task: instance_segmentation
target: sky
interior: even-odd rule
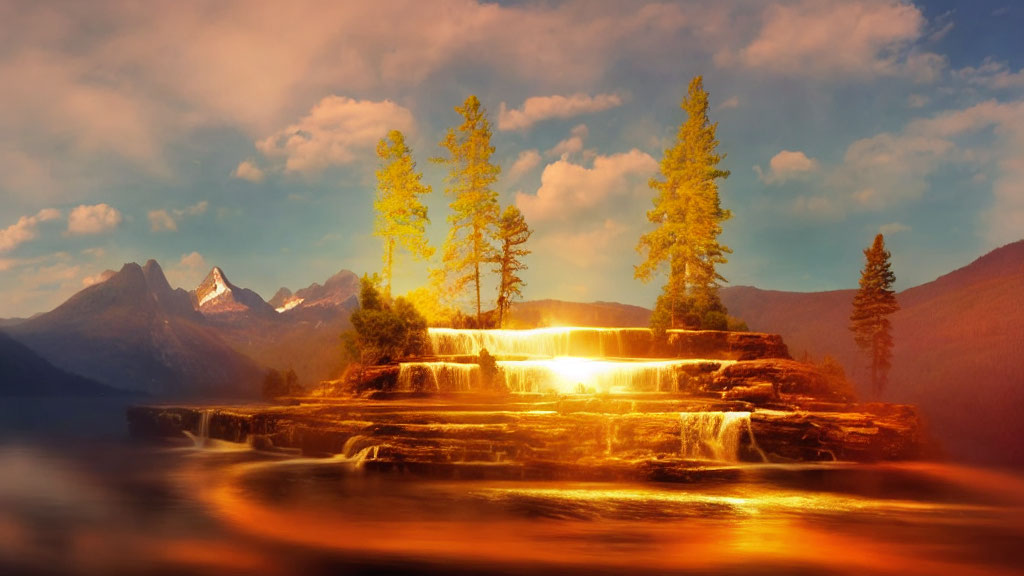
[[[446,129],[460,122],[453,108],[475,93],[493,125],[494,160],[503,170],[495,187],[502,205],[517,204],[533,229],[524,297],[652,305],[664,278],[643,285],[632,276],[653,193],[647,184],[684,118],[679,105],[693,76],[703,75],[729,178],[719,183],[722,206],[733,212],[720,239],[734,251],[720,271],[731,284],[801,292],[856,287],[866,248],[876,233],[884,232],[900,289],[927,282],[1024,235],[1024,34],[1024,7],[1015,2],[850,0],[643,2],[592,1],[481,3],[472,0],[396,1],[39,2],[0,1],[0,317],[23,317],[51,309],[123,262],[158,259],[174,285],[192,290],[215,264],[235,283],[270,297],[279,287],[302,288],[342,270],[380,271],[381,243],[372,234],[377,142],[390,128],[404,131],[428,185],[429,239],[437,247],[448,230],[443,168],[430,162]],[[427,264],[402,259],[396,268],[395,293],[427,283]]]

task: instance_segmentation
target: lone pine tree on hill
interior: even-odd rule
[[[450,204],[453,213],[448,218],[451,226],[444,245],[442,257],[445,272],[449,279],[452,291],[457,294],[463,292],[468,285],[474,285],[478,327],[482,321],[480,268],[493,260],[495,231],[499,218],[498,194],[491,188],[500,173],[500,166],[490,163],[495,150],[491,143],[491,125],[476,95],[470,95],[463,104],[454,109],[464,118],[462,124],[456,128],[450,128],[440,145],[448,154],[433,161],[448,165],[449,170],[446,179],[446,191],[453,198]]]
[[[403,248],[415,258],[426,260],[433,255],[434,249],[428,245],[425,235],[425,227],[429,222],[427,207],[422,204],[419,197],[431,193],[431,187],[421,182],[422,175],[418,172],[410,149],[407,145],[403,133],[397,130],[391,130],[386,138],[380,140],[377,147],[377,155],[381,164],[376,172],[377,184],[377,196],[374,203],[376,214],[374,234],[384,240],[383,265],[384,294],[390,298],[393,275],[393,265],[396,258],[396,249]]]
[[[638,252],[646,253],[646,258],[635,270],[635,277],[647,283],[668,265],[668,278],[651,319],[654,329],[711,327],[709,318],[724,318],[725,309],[718,296],[719,281],[725,280],[716,270],[716,266],[727,262],[725,255],[732,251],[717,240],[722,231],[721,223],[731,217],[730,211],[721,208],[717,180],[727,178],[731,172],[717,167],[725,156],[717,152],[716,124],[709,121],[708,93],[704,90],[701,75],[690,82],[688,93],[681,105],[687,116],[679,129],[674,146],[666,151],[660,163],[660,178],[651,178],[649,186],[658,193],[646,218],[658,227],[641,237],[637,247]]]
[[[895,276],[891,269],[889,260],[891,255],[885,248],[883,234],[877,234],[872,245],[864,251],[866,261],[859,284],[859,289],[853,300],[853,308],[850,318],[850,328],[854,335],[855,342],[861,350],[870,355],[871,367],[871,382],[876,395],[880,395],[886,385],[892,358],[893,339],[891,333],[891,325],[888,316],[900,309],[892,286],[895,280]]]

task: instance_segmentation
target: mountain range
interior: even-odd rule
[[[10,338],[0,338],[0,395],[68,393],[76,390],[101,392],[105,386],[165,396],[255,396],[265,368],[294,369],[306,385],[337,375],[342,367],[340,334],[349,327],[349,313],[358,306],[359,277],[345,269],[324,282],[294,291],[282,287],[268,303],[253,291],[235,286],[217,266],[195,290],[172,289],[155,260],[141,266],[131,262],[48,313],[0,323]],[[933,435],[955,456],[990,462],[1024,464],[1024,420],[1018,415],[1024,400],[1024,240],[996,250],[936,280],[898,293],[901,310],[892,316],[895,345],[889,384],[881,399],[917,404],[930,423]],[[751,330],[782,334],[794,357],[820,360],[828,354],[839,360],[867,399],[866,359],[855,346],[847,324],[855,290],[803,293],[774,291],[742,286],[723,288],[720,295],[732,315],[743,319]],[[513,304],[512,317],[517,327],[544,325],[641,326],[649,323],[650,309],[608,302],[580,303],[541,299]]]
[[[296,293],[313,295],[281,314],[253,291],[233,285],[219,267],[215,267],[193,292],[170,286],[159,264],[153,259],[142,266],[128,262],[117,272],[105,273],[101,282],[83,289],[53,311],[4,324],[4,330],[15,340],[5,339],[2,358],[22,358],[20,371],[9,370],[10,379],[27,395],[35,385],[38,396],[48,393],[45,383],[57,378],[33,358],[37,358],[54,370],[78,375],[83,392],[94,385],[142,392],[165,397],[252,397],[258,393],[265,368],[294,369],[309,383],[336,375],[341,367],[339,334],[347,327],[349,312],[357,304],[352,286],[358,286],[358,278],[349,271],[340,272],[322,286],[317,283]],[[0,390],[0,394],[11,394],[15,384]],[[74,391],[74,381],[67,379],[66,391]],[[2,366],[14,366],[13,360]]]

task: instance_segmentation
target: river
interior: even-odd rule
[[[408,475],[373,473],[363,468],[359,457],[315,459],[256,451],[246,445],[215,441],[150,443],[129,440],[118,402],[104,401],[89,411],[81,404],[44,409],[45,403],[5,402],[0,457],[0,574],[378,574],[404,572],[447,574],[635,574],[639,573],[856,574],[1020,574],[1024,565],[1024,477],[1016,473],[939,463],[744,465],[706,469],[682,483],[624,483],[434,479]],[[107,425],[89,425],[89,414]],[[39,424],[48,413],[52,427]],[[77,420],[60,413],[79,412]]]

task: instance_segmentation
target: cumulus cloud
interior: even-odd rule
[[[38,227],[39,223],[61,218],[61,214],[58,210],[52,209],[43,209],[34,215],[21,217],[17,222],[0,231],[0,253],[9,252],[21,244],[37,237],[38,233]]]
[[[955,76],[973,85],[995,89],[1003,89],[1024,87],[1024,69],[1013,72],[1009,67],[1007,63],[986,59],[979,67],[966,67],[956,71]]]
[[[558,95],[528,98],[520,109],[509,109],[504,101],[499,106],[498,129],[503,131],[518,130],[524,130],[541,121],[554,118],[568,118],[584,114],[594,113],[622,105],[622,100],[617,94],[598,94],[594,96],[583,94],[575,94],[567,96]]]
[[[252,159],[241,161],[232,174],[233,177],[251,182],[259,182],[263,180],[265,175],[264,172]]]
[[[583,151],[584,143],[585,138],[589,135],[589,131],[586,125],[581,124],[574,127],[570,133],[570,137],[561,141],[545,153],[551,157],[556,157],[567,158]]]
[[[919,81],[931,81],[946,62],[936,54],[912,51],[912,46],[924,35],[926,21],[920,10],[912,4],[885,0],[802,0],[794,3],[772,4],[764,10],[761,27],[754,39],[739,52],[721,51],[715,58],[722,65],[737,63],[745,67],[789,75],[855,78],[905,74]]]
[[[600,205],[613,196],[626,194],[629,190],[627,182],[630,177],[645,177],[653,175],[658,169],[658,162],[646,153],[634,149],[629,152],[607,156],[596,156],[591,168],[562,158],[546,166],[541,177],[541,185],[536,194],[516,193],[516,203],[529,221],[568,220],[576,216],[578,211]]]
[[[174,285],[182,287],[194,287],[200,283],[210,268],[205,258],[199,253],[194,251],[182,255],[179,260],[167,269],[167,275],[170,282]]]
[[[760,166],[755,166],[754,170],[762,182],[769,185],[781,184],[790,180],[803,178],[818,170],[819,165],[817,160],[809,157],[801,151],[782,150],[770,159],[768,172],[763,171]]]
[[[377,142],[393,129],[409,132],[415,127],[412,113],[407,109],[389,100],[379,101],[359,100],[331,95],[324,98],[304,117],[297,122],[256,143],[256,148],[270,160],[283,162],[284,172],[317,172],[333,165],[347,164],[356,160],[358,154],[373,150]]]
[[[724,101],[718,105],[717,109],[720,110],[735,109],[739,107],[740,103],[738,96],[732,96]]]
[[[535,149],[521,151],[508,171],[507,178],[509,182],[513,182],[518,181],[521,177],[530,172],[540,164],[541,160],[541,154]]]
[[[160,209],[148,212],[148,218],[153,232],[166,231],[177,231],[177,223],[167,210]]]
[[[73,209],[69,216],[67,232],[73,235],[90,235],[104,233],[117,228],[123,220],[122,214],[116,209],[104,203],[92,205],[81,205]]]
[[[1024,146],[1024,101],[1002,102],[991,100],[968,107],[913,120],[899,132],[884,132],[855,141],[849,145],[840,164],[820,169],[817,174],[823,195],[798,197],[794,205],[796,213],[836,216],[850,210],[880,211],[924,197],[930,189],[932,177],[941,167],[962,166],[976,172],[972,181],[979,186],[991,182],[991,201],[981,217],[982,232],[993,245],[1019,240],[1024,226],[1024,159],[1019,152]]]
[[[204,200],[183,209],[176,209],[169,211],[164,209],[149,211],[148,218],[153,232],[168,231],[176,231],[178,223],[182,218],[189,216],[197,216],[205,213],[208,208],[208,202]]]
[[[106,270],[95,275],[87,276],[82,279],[82,286],[87,287],[107,281],[117,273],[112,270]]]
[[[614,243],[622,237],[627,230],[625,225],[611,218],[607,218],[595,226],[579,231],[556,230],[542,235],[538,241],[541,251],[576,267],[585,269],[610,259]]]

